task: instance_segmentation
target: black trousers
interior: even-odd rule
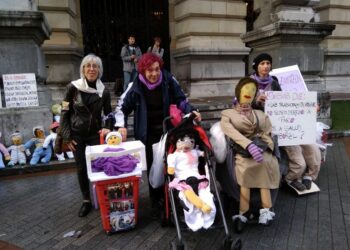
[[[152,145],[155,143],[159,142],[159,141],[161,137],[161,133],[156,133],[158,134],[148,134],[148,136],[146,144],[146,151],[147,171],[147,178],[149,178],[149,175],[151,167],[153,160],[153,154]],[[149,183],[149,193],[152,206],[158,204],[164,197],[164,186],[157,188],[153,188]]]
[[[75,152],[73,152],[76,163],[77,169],[77,174],[80,187],[82,194],[84,200],[91,200],[90,195],[90,187],[87,173],[87,169],[85,151],[87,145],[98,145],[99,143],[99,136],[97,133],[96,135],[84,137],[85,136],[73,135],[72,137],[77,143]]]

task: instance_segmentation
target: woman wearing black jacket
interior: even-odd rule
[[[77,167],[77,171],[80,187],[83,197],[83,203],[79,211],[79,217],[83,217],[88,214],[92,207],[91,203],[89,182],[87,174],[87,170],[85,154],[85,149],[87,145],[95,145],[99,144],[99,134],[100,130],[104,134],[108,133],[113,125],[112,119],[106,119],[104,126],[106,128],[102,128],[102,119],[101,115],[103,110],[105,117],[112,112],[110,94],[103,84],[100,79],[103,72],[102,62],[100,58],[91,53],[83,58],[80,67],[80,74],[81,78],[68,84],[62,105],[60,133],[64,143],[68,144],[68,148],[73,152]]]

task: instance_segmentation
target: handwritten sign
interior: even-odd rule
[[[16,107],[20,107],[39,106],[37,90],[37,85],[35,77],[35,74],[29,73],[27,74],[4,74],[3,76],[4,90],[6,107],[9,108]]]
[[[303,92],[304,91],[308,91],[306,85],[299,69],[298,65],[295,65],[291,66],[275,69],[270,72],[270,74],[275,76],[277,77],[282,90],[285,91],[299,91]]]
[[[280,146],[284,146],[306,144],[312,144],[316,142],[316,116],[317,96],[317,92],[297,92],[275,91],[266,92],[267,99],[265,105],[265,112],[270,118],[272,125],[272,133],[278,136],[278,141]]]

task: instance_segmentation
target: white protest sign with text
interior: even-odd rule
[[[291,66],[275,69],[270,72],[270,74],[277,77],[282,90],[285,91],[308,91],[306,85],[299,69],[298,65],[295,65]]]
[[[272,133],[278,136],[278,140],[279,146],[285,146],[305,144],[312,144],[316,142],[316,118],[317,96],[317,92],[297,92],[275,91],[267,91],[266,93],[267,99],[265,103],[265,112],[270,118],[272,125]]]
[[[39,106],[38,96],[37,91],[37,85],[35,75],[36,74],[30,73],[26,74],[4,74],[3,77],[4,89],[6,108],[20,107]]]

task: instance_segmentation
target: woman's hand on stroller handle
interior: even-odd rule
[[[201,115],[198,111],[194,110],[192,112],[195,116],[194,120],[198,122],[200,122],[202,120]]]

